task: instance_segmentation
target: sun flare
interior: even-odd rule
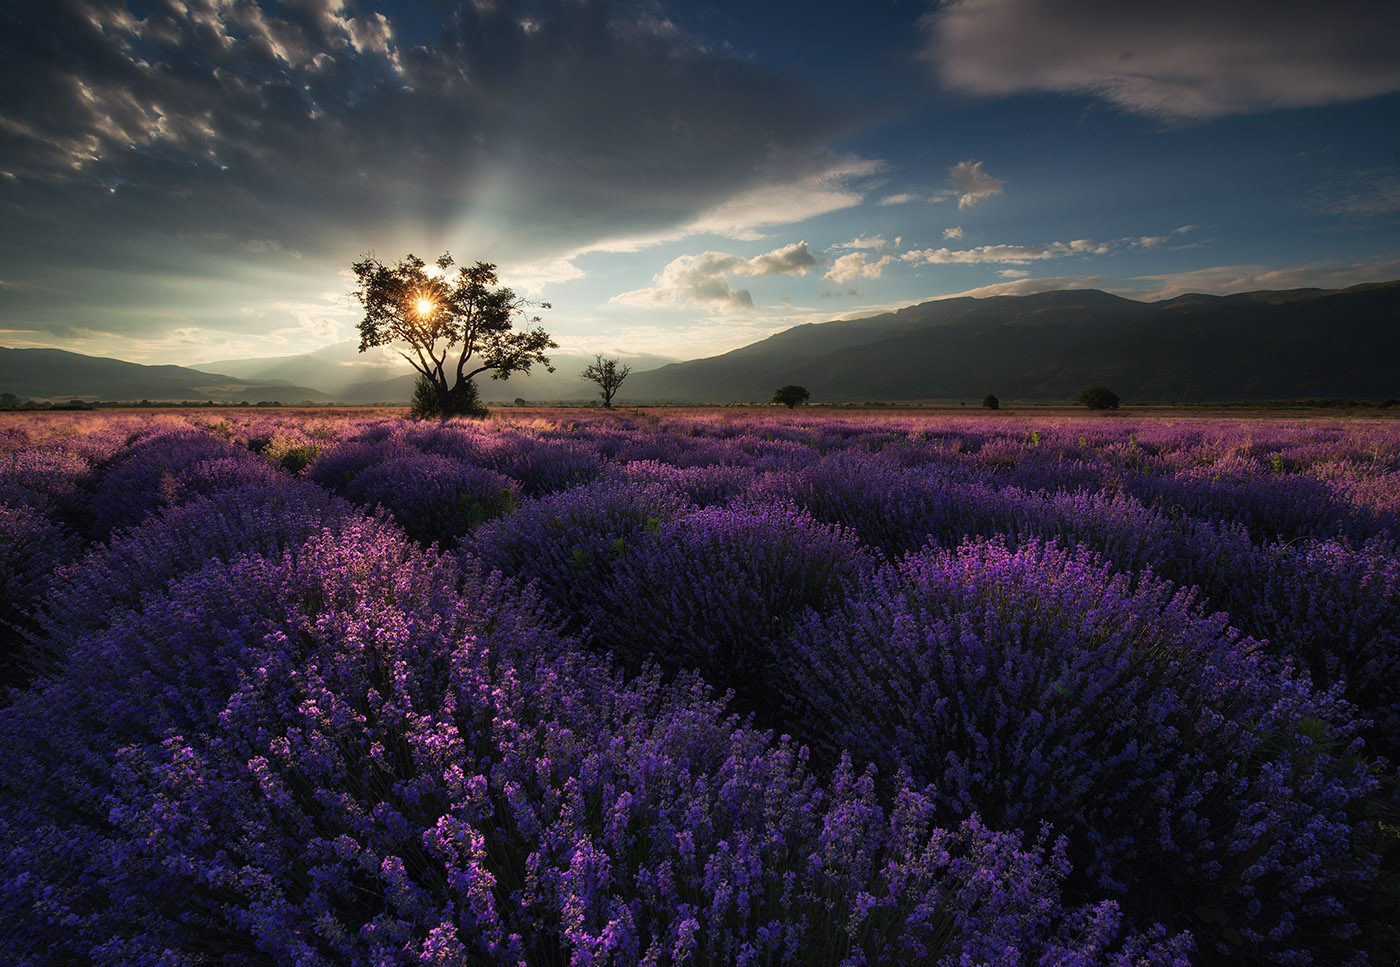
[[[431,300],[426,298],[419,298],[415,304],[415,311],[421,317],[425,317],[431,315],[436,307],[435,303]]]

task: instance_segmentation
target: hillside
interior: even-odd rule
[[[798,326],[718,356],[677,363],[642,355],[622,356],[634,368],[619,394],[619,403],[767,402],[777,387],[794,382],[809,388],[813,402],[978,400],[992,392],[1004,401],[1070,401],[1087,385],[1108,384],[1125,402],[1172,403],[1321,398],[1400,398],[1400,377],[1392,361],[1400,357],[1400,280],[1335,290],[1302,289],[1217,296],[1193,294],[1159,302],[1141,302],[1094,290],[1063,290],[1027,296],[936,300],[867,318]],[[298,356],[216,361],[206,364],[212,371],[174,366],[149,366],[49,349],[0,349],[0,390],[33,399],[258,401],[371,403],[408,401],[415,376],[406,366],[360,356],[351,342]],[[598,393],[577,375],[592,357],[555,353],[556,373],[518,374],[506,382],[478,379],[484,401],[592,401]]]
[[[12,349],[0,347],[0,390],[28,399],[107,401],[197,401],[236,402],[241,401],[328,402],[332,399],[323,392],[283,380],[249,380],[172,365],[150,366],[52,349]]]
[[[634,399],[685,402],[767,401],[778,386],[791,383],[807,386],[815,402],[979,399],[990,391],[1005,400],[1047,401],[1072,400],[1086,384],[1108,384],[1127,402],[1198,402],[1326,397],[1400,397],[1400,378],[1392,363],[1400,354],[1400,281],[1333,290],[1302,289],[1221,296],[1189,295],[1157,303],[1138,302],[1094,290],[1064,290],[1028,296],[938,300],[866,319],[800,326],[723,355],[668,366],[632,377],[627,388]]]

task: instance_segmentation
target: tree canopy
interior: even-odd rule
[[[784,404],[790,409],[801,403],[805,403],[810,397],[810,393],[805,387],[798,385],[786,385],[779,388],[773,396],[773,402]]]
[[[546,351],[558,346],[526,311],[532,304],[518,297],[510,288],[499,286],[495,265],[481,261],[452,271],[454,259],[446,252],[430,267],[413,253],[391,266],[367,255],[351,265],[359,284],[353,295],[366,311],[359,325],[361,350],[405,342],[409,348],[398,350],[421,374],[415,397],[415,414],[444,416],[481,412],[471,380],[489,370],[493,379],[507,379],[513,372],[528,372],[537,362],[553,373]],[[514,328],[518,318],[525,320],[522,329]]]
[[[618,360],[607,358],[597,353],[594,362],[585,367],[581,375],[583,379],[592,381],[599,385],[604,408],[611,408],[613,398],[623,381],[630,372],[630,365],[620,364]]]
[[[1119,397],[1105,386],[1094,386],[1084,389],[1079,395],[1077,402],[1091,410],[1118,409],[1120,401]]]

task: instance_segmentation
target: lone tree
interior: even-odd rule
[[[1105,386],[1094,386],[1084,389],[1079,395],[1077,402],[1091,410],[1118,409],[1120,401],[1119,397]]]
[[[594,362],[588,365],[581,374],[582,379],[593,381],[599,385],[604,408],[612,409],[612,399],[625,378],[630,372],[630,365],[620,365],[617,360],[604,358],[601,354],[596,354]]]
[[[798,385],[786,385],[779,388],[773,396],[773,402],[784,404],[790,409],[799,404],[805,403],[810,397],[810,393],[805,387]]]
[[[524,317],[528,303],[506,287],[499,287],[494,264],[479,262],[450,272],[455,260],[446,252],[430,267],[412,253],[391,267],[368,255],[351,265],[359,284],[353,295],[365,309],[359,351],[402,341],[412,351],[398,350],[420,373],[411,414],[417,417],[483,414],[472,378],[489,370],[493,379],[506,379],[514,372],[527,372],[537,362],[553,373],[546,350],[558,347],[548,334],[537,326],[538,317],[526,317],[523,329],[513,329],[517,316]]]
[[[982,406],[991,410],[995,410],[999,409],[999,399],[993,394],[988,393],[983,399]]]

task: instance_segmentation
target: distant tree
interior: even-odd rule
[[[999,399],[993,394],[988,393],[984,398],[982,402],[982,406],[991,410],[995,410],[999,409]]]
[[[612,399],[625,378],[630,372],[630,365],[620,365],[617,360],[604,358],[601,354],[596,354],[594,362],[588,365],[581,374],[582,378],[599,384],[604,408],[612,408]]]
[[[351,265],[359,284],[353,295],[366,311],[360,325],[360,351],[393,343],[407,343],[410,351],[398,350],[420,372],[412,412],[419,416],[484,415],[472,378],[490,370],[494,379],[507,379],[513,372],[527,372],[537,362],[553,373],[546,351],[558,346],[538,325],[538,317],[527,317],[524,329],[513,329],[517,316],[524,316],[528,303],[506,287],[499,287],[494,264],[479,262],[450,272],[455,260],[445,252],[431,269],[412,253],[391,267],[368,255]]]
[[[1079,395],[1077,402],[1091,410],[1118,409],[1120,401],[1119,397],[1105,386],[1094,386],[1084,389]]]
[[[21,403],[20,399],[16,394],[9,392],[0,393],[0,409],[15,409],[19,407]]]
[[[798,385],[786,385],[779,388],[775,393],[772,402],[786,405],[789,409],[806,402],[810,397],[810,393],[805,387]]]

